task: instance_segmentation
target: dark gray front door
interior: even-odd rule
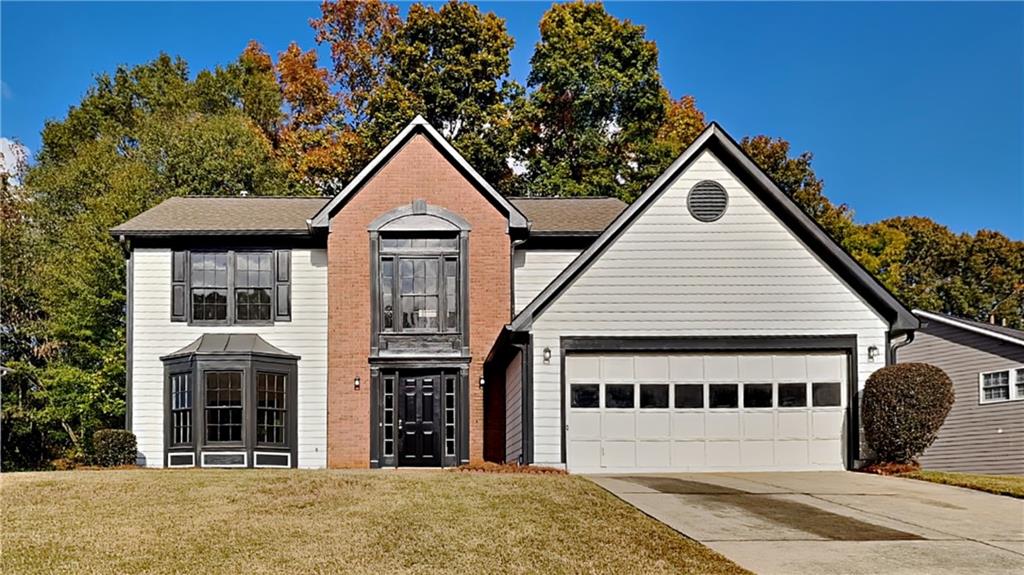
[[[399,443],[398,450],[400,466],[440,466],[440,432],[442,428],[440,415],[439,374],[419,375],[414,376],[401,374],[398,413]]]

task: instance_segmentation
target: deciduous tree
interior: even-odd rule
[[[609,15],[600,3],[573,2],[553,5],[544,15],[540,24],[540,38],[532,58],[528,84],[531,91],[523,116],[524,129],[521,134],[522,159],[526,164],[529,192],[541,195],[581,196],[590,195],[611,195],[631,202],[649,181],[649,165],[659,165],[664,159],[651,151],[664,119],[666,104],[658,71],[658,54],[654,42],[646,38],[644,28]]]

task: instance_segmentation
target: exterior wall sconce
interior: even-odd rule
[[[361,387],[361,380],[359,376],[354,377],[354,390],[358,391]]]
[[[543,349],[543,363],[545,364],[549,364],[551,359],[551,350],[548,346]]]
[[[479,379],[479,387],[482,388],[485,386],[485,380],[484,376],[481,376]]]
[[[870,362],[874,362],[879,355],[879,347],[873,345],[868,348],[868,358]]]

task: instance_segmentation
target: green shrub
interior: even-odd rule
[[[863,393],[862,408],[863,425],[867,442],[874,451],[877,462],[905,463],[912,462],[932,444],[954,402],[953,384],[948,376],[938,367],[921,363],[907,363],[884,367],[873,373],[868,379]]]
[[[96,465],[104,467],[115,467],[136,464],[137,444],[135,435],[130,431],[119,429],[100,429],[93,434],[93,460]]]

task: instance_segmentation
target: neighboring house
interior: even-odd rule
[[[954,382],[955,402],[933,445],[922,455],[921,464],[927,469],[1005,474],[1024,474],[1024,331],[940,314],[914,310],[922,322],[913,342],[898,351],[898,362],[921,362],[934,365],[945,371]]]
[[[113,229],[128,254],[129,427],[138,435],[140,458],[147,466],[336,467],[450,466],[484,459],[566,467],[572,471],[838,469],[855,465],[860,453],[857,391],[890,356],[888,344],[910,334],[919,322],[773,184],[717,125],[712,125],[628,208],[616,199],[503,198],[428,124],[418,117],[333,198],[173,198]]]

